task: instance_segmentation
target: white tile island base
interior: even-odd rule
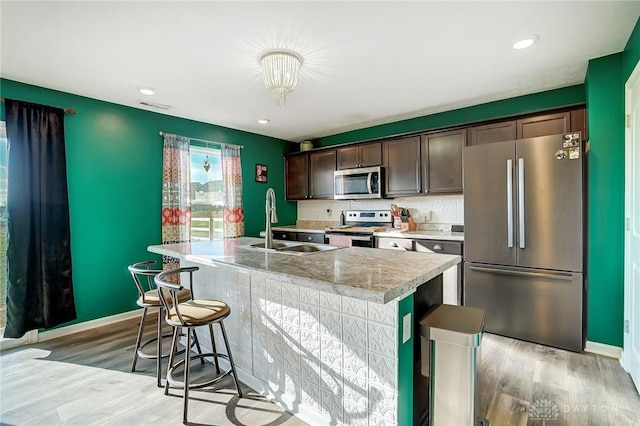
[[[194,274],[194,290],[196,298],[212,298],[225,301],[231,307],[231,315],[224,320],[240,380],[298,417],[312,425],[409,425],[414,423],[414,345],[415,339],[414,322],[415,288],[396,299],[383,304],[316,289],[305,278],[249,269],[245,267],[182,256],[182,266],[199,266],[200,270]],[[206,346],[209,340],[203,331],[200,341]],[[439,273],[433,280],[435,288],[441,283]],[[216,329],[216,341],[222,342],[221,334]],[[403,321],[410,327],[403,336]],[[219,352],[223,345],[217,344]],[[420,287],[432,286],[428,283]]]

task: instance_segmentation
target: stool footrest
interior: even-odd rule
[[[221,373],[214,378],[205,382],[193,383],[189,385],[189,389],[196,389],[209,386],[214,384],[226,377],[230,375],[233,371],[231,367],[226,372]],[[172,376],[174,370],[185,364],[184,359],[179,361],[172,367],[167,370],[167,380],[170,385],[176,388],[183,389],[184,387],[183,383],[175,380]],[[230,362],[228,355],[221,353],[205,353],[201,354],[192,355],[191,360],[201,359],[209,357],[222,358]]]
[[[157,341],[157,337],[153,337],[141,344],[137,352],[138,357],[144,359],[157,359],[157,354],[151,354],[143,352],[143,349],[149,344]],[[170,352],[161,354],[161,358],[167,358],[170,354]],[[166,334],[161,337],[164,338],[172,338],[172,334]],[[184,348],[176,352],[177,355],[184,353]],[[192,347],[196,344],[193,341],[191,345]]]

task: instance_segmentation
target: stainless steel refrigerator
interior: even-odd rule
[[[486,324],[485,331],[574,351],[582,351],[584,342],[583,225],[583,149],[579,133],[574,133],[464,147],[464,214],[465,218],[464,271],[464,305],[478,307],[486,311]]]

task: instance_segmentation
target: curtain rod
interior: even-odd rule
[[[189,137],[186,137],[189,139],[194,141],[198,141],[208,143],[224,146],[236,146],[242,149],[245,147],[242,145],[228,144],[201,139]],[[163,136],[168,133],[160,131],[158,135]]]
[[[72,108],[67,108],[63,110],[65,113],[70,115],[74,115],[76,114],[76,110]],[[4,101],[7,98],[1,97],[0,96],[0,100]],[[25,100],[24,102],[26,102]]]

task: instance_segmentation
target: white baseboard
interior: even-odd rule
[[[98,327],[112,324],[133,318],[138,318],[141,316],[142,308],[110,316],[84,322],[63,327],[38,333],[37,341],[41,342],[89,330]]]
[[[20,346],[32,343],[36,343],[38,338],[38,330],[31,330],[26,333],[20,338],[7,338],[1,337],[4,333],[4,327],[0,331],[0,352],[14,348]]]
[[[596,354],[613,358],[620,360],[622,355],[622,348],[616,346],[595,342],[587,341],[585,347],[585,352]]]

